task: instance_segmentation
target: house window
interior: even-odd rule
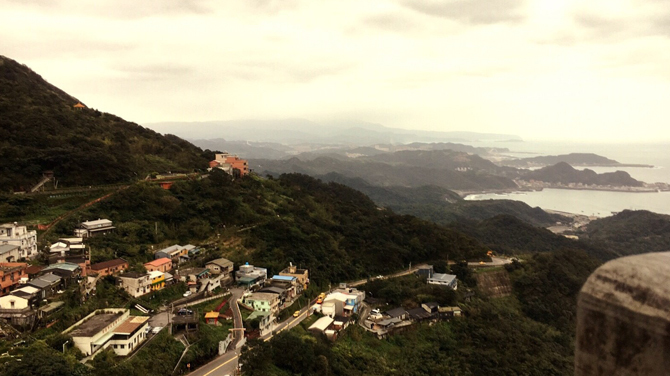
[[[126,345],[122,344],[118,346],[120,346],[120,349],[124,349],[126,347],[124,346]]]
[[[11,307],[12,308],[16,307],[15,306],[15,302],[14,301],[10,301]]]
[[[114,349],[117,349],[117,345],[115,343],[113,346]]]

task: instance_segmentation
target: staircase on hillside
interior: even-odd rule
[[[30,191],[31,193],[35,192],[44,186],[47,182],[51,181],[55,181],[55,179],[52,171],[47,171],[43,173],[43,176],[41,180],[36,185],[32,187]]]

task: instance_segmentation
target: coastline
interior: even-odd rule
[[[525,187],[521,187],[513,189],[502,189],[478,191],[453,191],[464,199],[470,195],[485,194],[503,194],[542,191],[546,188],[547,189],[576,190],[601,191],[631,193],[655,193],[670,192],[670,189],[645,188],[639,189],[639,187],[576,187],[554,186],[548,186],[544,187],[539,187],[535,188]]]

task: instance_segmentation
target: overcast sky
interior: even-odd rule
[[[313,120],[354,119],[409,129],[478,131],[517,134],[527,139],[670,140],[670,0],[632,2],[615,0],[563,1],[476,0],[460,1],[406,0],[388,1],[318,1],[280,0],[205,1],[191,0],[106,0],[86,1],[40,0],[0,0],[0,53],[31,67],[47,80],[91,106],[136,122],[262,119],[297,117]]]

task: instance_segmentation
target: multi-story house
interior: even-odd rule
[[[271,293],[266,293],[256,292],[258,293],[253,293],[243,299],[243,303],[251,307],[256,311],[269,312],[274,314],[278,311],[279,307],[279,295]]]
[[[115,229],[111,220],[105,219],[100,219],[96,220],[83,222],[80,224],[79,228],[74,230],[75,236],[79,237],[84,238],[105,234]]]
[[[209,162],[210,168],[217,168],[221,169],[230,174],[234,176],[238,176],[242,177],[249,174],[250,171],[248,165],[248,161],[240,158],[236,155],[232,155],[227,153],[217,153],[214,160]]]
[[[290,263],[290,266],[286,268],[279,273],[280,276],[285,276],[296,277],[301,285],[302,285],[302,289],[307,289],[309,282],[309,274],[308,269],[300,269]]]
[[[118,286],[124,290],[129,294],[134,297],[138,297],[148,293],[152,291],[151,284],[151,279],[149,274],[143,273],[132,272],[128,272],[118,276],[117,280]]]
[[[0,296],[8,294],[11,290],[18,286],[22,278],[28,278],[26,271],[28,265],[25,263],[0,263]]]
[[[0,224],[0,245],[6,244],[19,246],[19,258],[31,259],[38,255],[37,246],[37,236],[36,231],[28,231],[26,226],[21,226],[16,223]]]

